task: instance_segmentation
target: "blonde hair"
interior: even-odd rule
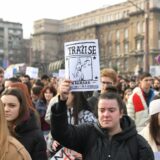
[[[4,107],[1,100],[0,101],[0,160],[5,160],[5,156],[8,145],[8,141],[9,133],[7,125],[7,122],[5,118]]]
[[[115,70],[110,68],[105,68],[101,70],[101,77],[108,77],[112,79],[114,83],[117,83],[117,74]]]

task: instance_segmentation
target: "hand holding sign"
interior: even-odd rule
[[[56,151],[58,147],[59,146],[60,146],[59,142],[55,140],[53,140],[52,147],[53,150]]]

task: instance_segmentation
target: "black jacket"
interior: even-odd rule
[[[70,125],[68,124],[67,119],[66,106],[65,101],[59,101],[59,103],[55,104],[54,105],[51,110],[52,111],[51,122],[51,127],[52,125],[51,132],[53,137],[63,145],[76,151],[82,154],[84,160],[134,160],[132,154],[136,153],[138,157],[138,159],[136,160],[154,160],[153,152],[148,144],[144,139],[144,138],[139,135],[138,135],[136,130],[135,125],[131,119],[127,116],[122,117],[121,126],[123,130],[122,132],[117,134],[113,136],[111,140],[110,141],[107,135],[107,130],[101,128],[98,123],[94,125],[90,124],[84,124],[76,126]],[[133,143],[133,136],[137,141],[137,145],[132,147],[130,141]]]
[[[43,134],[38,125],[37,120],[35,115],[36,114],[32,112],[28,120],[24,122],[19,125],[17,125],[15,129],[16,133],[16,137],[24,146],[30,154],[32,159],[33,160],[47,160],[46,147],[46,143]]]

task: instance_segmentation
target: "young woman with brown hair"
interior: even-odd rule
[[[45,117],[46,111],[48,107],[48,105],[51,99],[55,96],[56,96],[57,92],[57,89],[56,91],[55,87],[47,85],[41,90],[40,98],[39,96],[39,98],[35,104],[35,107],[39,114],[41,123],[41,130],[42,130],[45,137],[47,136],[50,130],[50,125],[45,121]]]
[[[13,159],[18,160],[31,160],[31,158],[29,154],[26,150],[23,145],[14,138],[11,136],[10,135],[8,130],[7,123],[5,118],[4,107],[1,101],[0,102],[0,149],[1,147],[0,152],[0,160],[9,160]]]
[[[46,149],[46,144],[42,133],[39,126],[38,125],[36,117],[34,111],[30,109],[27,105],[25,96],[21,90],[17,88],[9,88],[3,92],[1,99],[4,105],[5,117],[7,121],[8,126],[11,133],[15,138],[21,142],[28,151],[30,153],[32,160],[47,160]]]

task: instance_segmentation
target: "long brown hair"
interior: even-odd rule
[[[160,129],[159,120],[158,116],[160,113],[159,113],[152,115],[150,118],[150,123],[149,130],[151,137],[155,142],[157,145],[160,145]]]
[[[78,115],[80,111],[85,110],[91,111],[90,107],[87,100],[86,99],[83,92],[71,92],[71,94],[72,94],[74,98],[73,99],[73,110],[74,124],[78,124]]]
[[[57,91],[55,87],[48,85],[44,87],[43,88],[41,92],[40,98],[46,103],[47,103],[46,99],[44,95],[47,90],[48,90],[53,94],[53,98],[57,93]]]
[[[18,100],[20,104],[20,108],[18,117],[14,120],[12,122],[8,122],[8,126],[11,134],[14,136],[16,135],[15,130],[14,131],[15,126],[16,126],[24,121],[28,120],[29,116],[29,109],[26,104],[26,101],[25,96],[21,90],[17,88],[8,88],[10,89],[6,89],[2,94],[2,96],[9,95],[15,96]]]
[[[8,145],[8,141],[9,133],[6,120],[5,117],[4,111],[4,107],[0,99],[0,160],[5,160],[5,154],[7,150]]]
[[[22,91],[25,96],[27,107],[28,107],[32,110],[35,110],[33,106],[33,105],[30,94],[26,85],[27,84],[25,84],[21,82],[18,82],[10,84],[10,86],[8,87],[13,88],[18,88]]]

